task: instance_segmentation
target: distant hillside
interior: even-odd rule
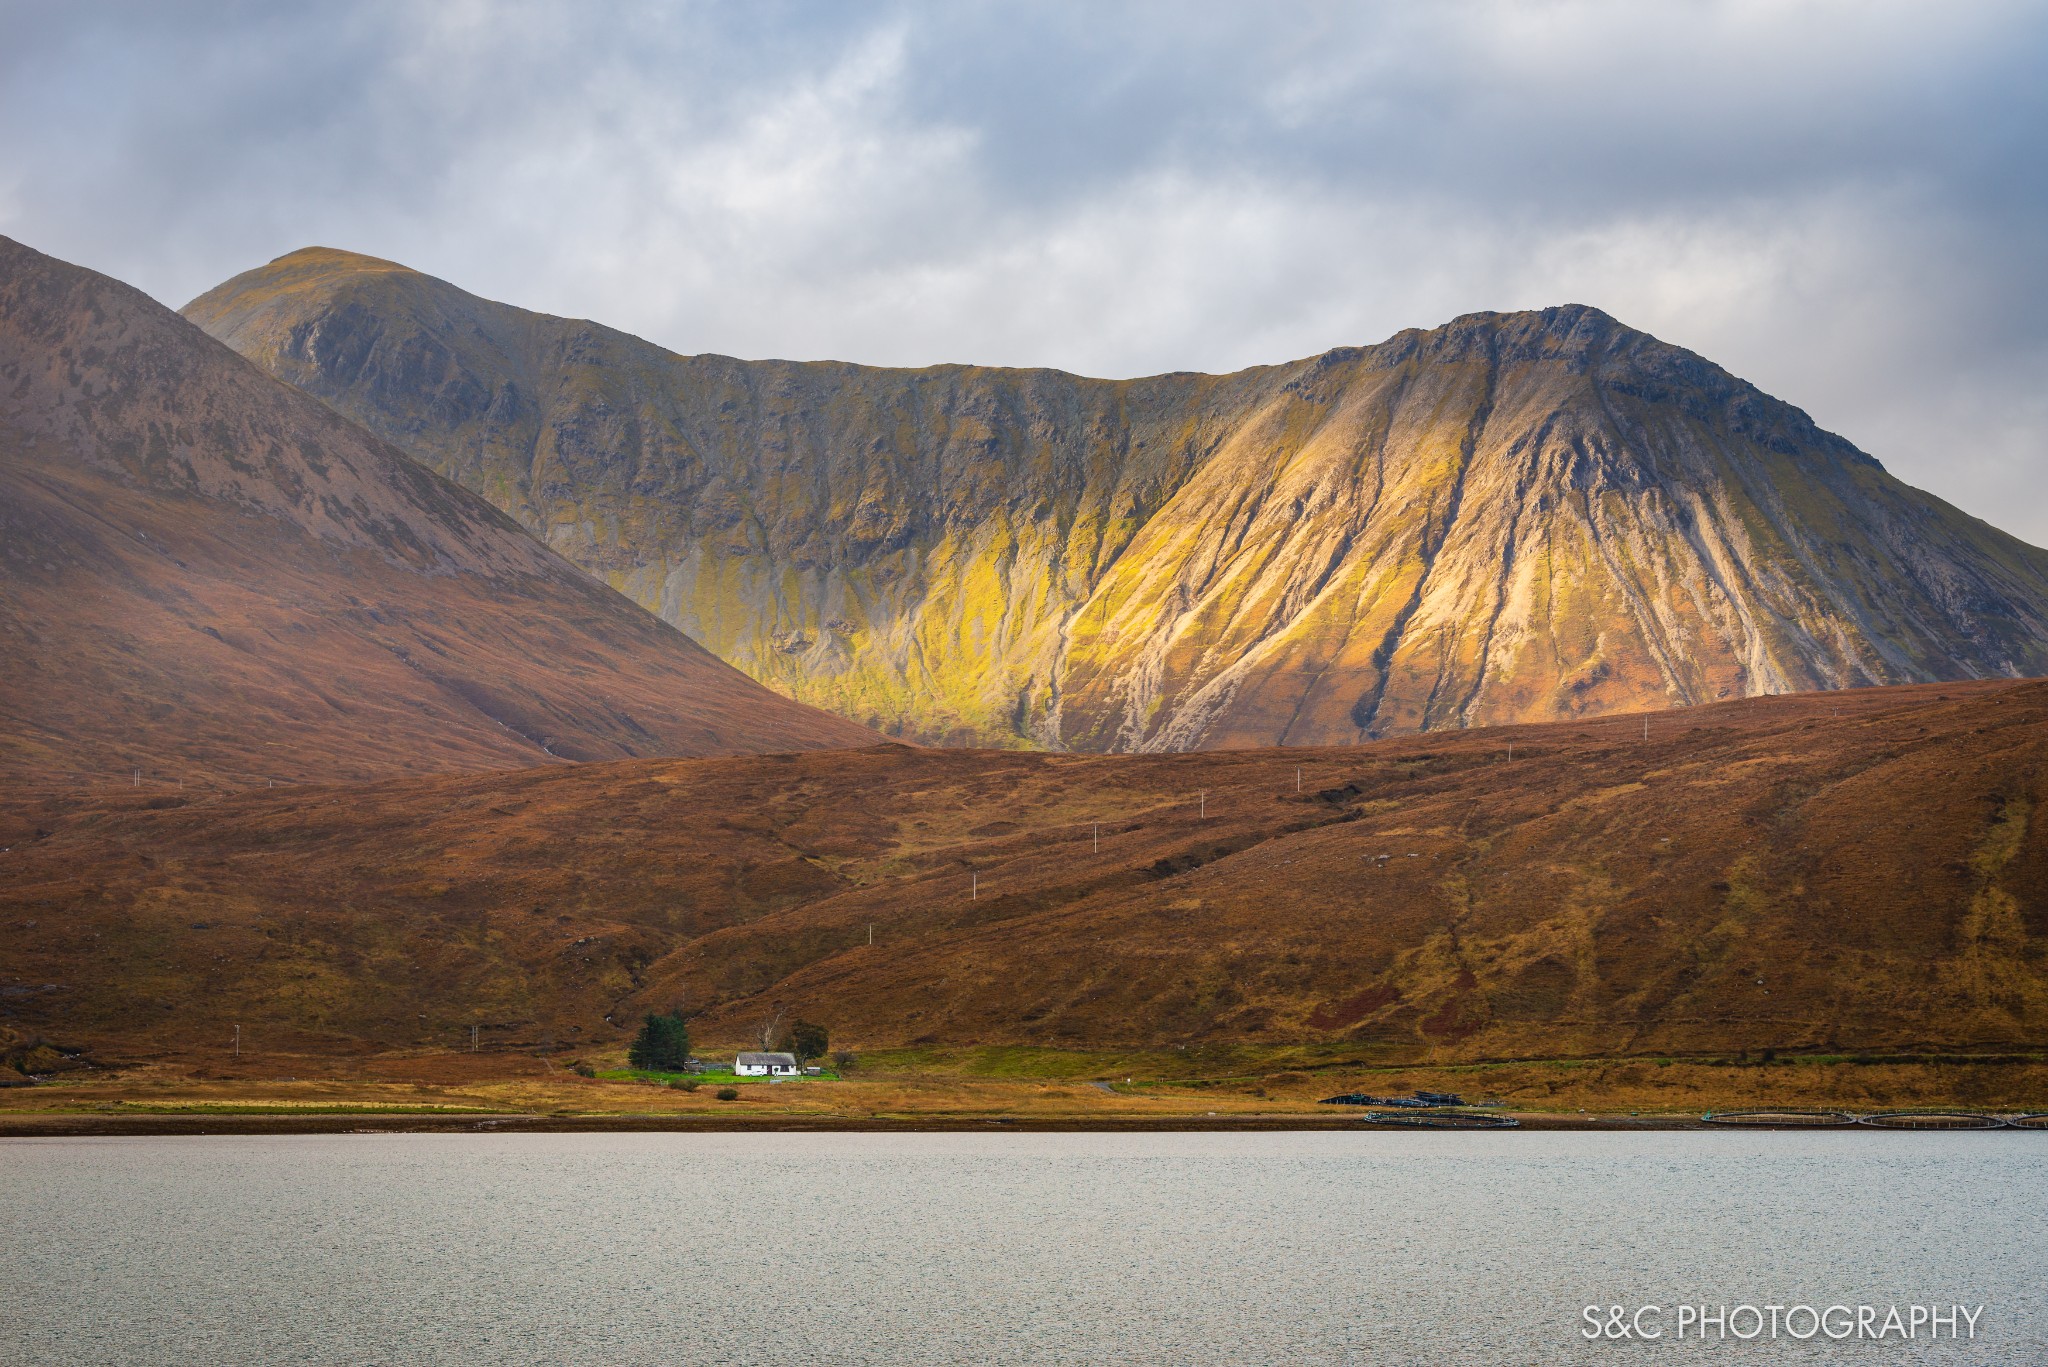
[[[1898,482],[1842,439],[1706,361],[1581,307],[1470,316],[1370,346],[1225,376],[1178,374],[1124,382],[950,365],[914,371],[675,355],[617,331],[495,304],[389,262],[313,248],[234,278],[185,309],[206,330],[504,508],[558,549],[776,690],[908,737],[1095,751],[1342,742],[1418,730],[1586,716],[1771,693],[2048,671],[2048,556]]]
[[[135,290],[0,237],[0,771],[12,781],[130,781],[138,768],[151,785],[349,778],[644,755],[696,755],[873,743],[873,733],[771,694],[555,555],[484,500],[432,474],[320,403],[276,381]]]
[[[685,1004],[707,1046],[741,1044],[779,1009],[828,1024],[842,1046],[1017,1044],[1085,1048],[1328,1041],[1388,1062],[1757,1050],[1991,1052],[2048,1049],[2048,682],[1926,686],[1740,701],[1642,718],[1395,738],[1359,748],[1100,757],[881,748],[783,757],[638,761],[239,794],[197,803],[115,789],[0,802],[0,1024],[128,1058],[218,1059],[233,1022],[274,1051],[344,1056],[466,1043],[473,1023],[488,1050],[619,1051],[640,1011]]]

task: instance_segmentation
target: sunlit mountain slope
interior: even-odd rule
[[[914,738],[1102,750],[1331,743],[1414,730],[1564,718],[1789,691],[2048,671],[2048,556],[1892,478],[1870,457],[1715,365],[1582,306],[1462,317],[1442,327],[1231,376],[1176,374],[1113,383],[1051,371],[941,366],[917,370],[676,355],[614,330],[492,303],[387,261],[309,248],[232,279],[185,309],[212,334],[507,510],[551,544],[777,691]]]

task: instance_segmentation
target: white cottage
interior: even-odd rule
[[[736,1057],[734,1071],[738,1076],[766,1076],[777,1077],[798,1076],[801,1070],[794,1055],[783,1052],[739,1052]]]

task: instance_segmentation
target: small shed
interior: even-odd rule
[[[735,1074],[741,1076],[764,1076],[779,1077],[798,1076],[801,1070],[794,1055],[784,1052],[749,1052],[737,1053],[734,1068]]]

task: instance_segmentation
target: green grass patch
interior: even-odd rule
[[[598,1079],[615,1080],[651,1081],[665,1085],[676,1081],[694,1081],[705,1087],[716,1088],[722,1086],[753,1085],[770,1083],[813,1082],[839,1079],[839,1074],[829,1069],[818,1075],[803,1075],[773,1079],[762,1076],[741,1076],[729,1070],[706,1071],[697,1073],[671,1072],[625,1068],[621,1069],[598,1070],[595,1075]]]
[[[1412,1076],[1421,1087],[1463,1076],[1474,1090],[1484,1089],[1492,1077],[1533,1070],[1554,1075],[1635,1065],[1667,1069],[1674,1065],[1718,1069],[1885,1064],[2009,1065],[2041,1062],[2039,1054],[1828,1054],[1779,1051],[1768,1061],[1757,1052],[1505,1058],[1454,1061],[1417,1058],[1400,1047],[1355,1041],[1290,1045],[1202,1044],[1183,1048],[1098,1050],[999,1045],[901,1048],[864,1051],[846,1076],[879,1080],[1097,1082],[1166,1089],[1259,1086],[1275,1073],[1295,1072],[1332,1083],[1332,1090],[1354,1090],[1352,1083],[1379,1077],[1394,1085]],[[759,1085],[769,1079],[737,1076],[728,1070],[689,1074],[619,1068],[597,1072],[602,1079],[666,1082],[693,1078],[704,1088]]]

